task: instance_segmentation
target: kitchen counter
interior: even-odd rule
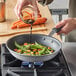
[[[72,76],[76,76],[76,43],[63,43],[62,46],[62,48],[65,58],[67,62],[72,75]]]

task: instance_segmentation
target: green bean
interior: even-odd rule
[[[19,49],[21,49],[23,47],[20,45],[15,41],[15,46]]]
[[[50,51],[54,51],[52,48],[44,46],[36,42],[33,44],[29,44],[29,43],[26,45],[19,45],[16,41],[15,44],[16,48],[17,46],[17,50],[21,49],[20,50],[22,51],[18,53],[28,55],[34,56],[38,56],[39,54],[39,56],[47,54],[51,54],[54,53]],[[49,50],[49,48],[50,48],[50,49]],[[17,51],[17,52],[18,52],[18,51]]]
[[[39,50],[39,55],[45,54],[44,53],[46,49],[46,47],[44,47],[40,52]]]
[[[27,50],[27,49],[20,45],[16,42],[15,41],[15,45],[17,48],[22,50],[22,53]]]
[[[36,45],[31,45],[31,47],[30,45],[31,49],[42,49],[43,47]]]

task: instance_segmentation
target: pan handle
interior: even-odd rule
[[[56,33],[60,32],[63,27],[62,25],[60,28],[54,28],[52,29],[56,31]]]
[[[60,28],[53,28],[51,32],[50,31],[49,36],[51,36],[55,33],[56,33],[60,32],[63,27],[62,25]]]

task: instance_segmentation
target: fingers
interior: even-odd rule
[[[64,20],[62,21],[57,24],[56,23],[56,28],[60,28],[60,27],[65,25],[66,24],[66,20]]]
[[[60,22],[56,25],[56,28],[60,28],[61,26],[62,28],[60,32],[57,33],[58,35],[62,33],[65,33],[65,31],[63,31],[63,29],[66,24],[66,20],[64,20]],[[63,26],[63,27],[62,27],[62,26]]]
[[[62,26],[64,27],[62,28],[60,32],[57,33],[58,35],[62,33],[67,34],[71,31],[72,31],[72,27],[70,28],[71,25],[70,25],[68,20],[64,20],[67,22],[62,22],[62,24],[60,23],[59,27]],[[63,25],[63,24],[64,24],[65,25]]]
[[[69,18],[65,20],[60,22],[56,25],[56,28],[60,28],[62,25],[63,27],[60,32],[56,33],[58,34],[62,34],[61,33],[67,34],[73,30],[76,29],[76,19],[72,18]]]
[[[33,0],[32,4],[33,8],[33,12],[34,12],[33,16],[37,18],[38,14],[40,14],[40,13],[39,9],[37,5],[37,1],[35,0]]]
[[[23,7],[28,5],[29,3],[25,1],[24,2],[20,0],[17,0],[17,3],[14,9],[16,15],[19,20],[20,18],[21,11]]]
[[[21,10],[22,6],[23,5],[18,2],[15,7],[14,10],[16,15],[19,20],[20,18]]]
[[[14,11],[18,19],[19,19],[18,9],[19,5],[18,3],[17,3],[14,9]]]
[[[35,16],[37,17],[40,12],[37,6],[37,4],[36,0],[17,0],[17,3],[14,9],[15,13],[19,20],[20,18],[21,11],[23,7],[29,5],[30,3],[33,7],[34,15]]]

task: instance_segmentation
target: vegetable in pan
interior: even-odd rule
[[[39,56],[47,54],[52,54],[54,51],[52,48],[44,46],[36,42],[34,43],[29,44],[31,43],[24,43],[23,45],[19,45],[16,41],[15,43],[16,49],[15,47],[14,51],[21,54],[35,56]]]

